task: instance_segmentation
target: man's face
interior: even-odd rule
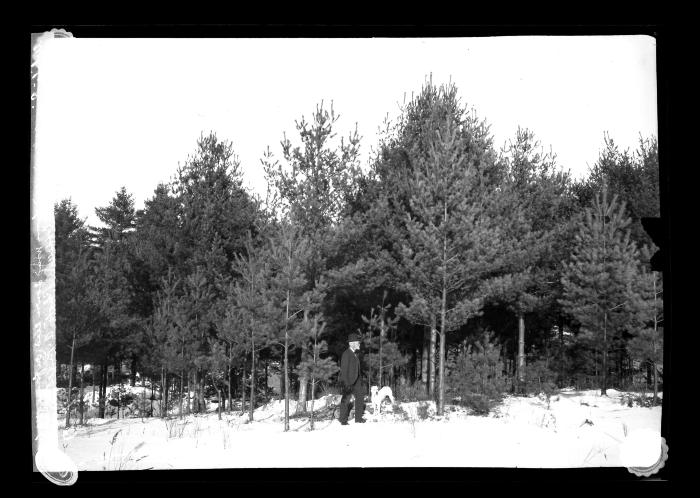
[[[354,341],[349,343],[349,346],[352,351],[355,352],[360,349],[360,345],[359,341]]]

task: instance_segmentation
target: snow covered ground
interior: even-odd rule
[[[462,408],[447,405],[444,417],[436,417],[434,403],[428,403],[428,417],[421,420],[419,402],[403,403],[375,418],[368,404],[365,417],[368,423],[341,426],[336,419],[316,420],[315,431],[310,431],[308,418],[291,418],[289,433],[283,430],[284,402],[274,401],[255,410],[253,423],[247,423],[248,415],[239,412],[217,416],[214,404],[207,414],[167,420],[155,418],[90,419],[86,426],[59,430],[63,448],[81,470],[314,467],[521,467],[533,468],[608,467],[624,466],[620,456],[620,446],[630,434],[641,429],[649,429],[660,435],[661,407],[630,407],[620,401],[623,394],[610,389],[604,398],[596,391],[563,390],[549,399],[534,397],[507,397],[489,417],[475,416]],[[327,396],[315,402],[315,410],[327,410],[339,401],[339,396]],[[289,413],[294,413],[295,405],[292,401]]]

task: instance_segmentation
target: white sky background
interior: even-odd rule
[[[515,135],[518,125],[532,129],[547,151],[550,145],[559,165],[579,179],[597,159],[606,130],[621,147],[636,148],[639,136],[657,136],[656,68],[655,39],[645,36],[587,37],[412,38],[333,39],[53,39],[42,49],[39,61],[37,148],[44,169],[50,166],[56,201],[70,196],[90,225],[98,223],[93,208],[107,205],[122,184],[133,194],[137,209],[151,196],[158,183],[170,181],[180,164],[196,151],[196,141],[202,132],[214,131],[220,139],[230,140],[240,160],[246,186],[264,195],[265,183],[260,159],[268,145],[280,161],[283,131],[296,144],[295,119],[310,118],[318,102],[333,103],[340,117],[335,132],[345,136],[358,124],[363,166],[367,164],[371,147],[377,144],[377,131],[388,112],[390,119],[399,115],[399,103],[418,93],[430,72],[436,85],[453,80],[463,101],[490,124],[496,148]]]

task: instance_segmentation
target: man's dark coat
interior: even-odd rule
[[[364,386],[360,372],[360,363],[359,359],[353,351],[348,348],[344,352],[341,358],[339,382],[341,386],[343,396],[341,397],[339,420],[343,423],[347,422],[350,409],[350,401],[351,395],[355,400],[355,418],[356,422],[362,420],[362,415],[364,411],[364,397],[365,393]]]
[[[349,348],[343,352],[341,359],[340,374],[340,382],[343,387],[349,388],[359,382],[360,378],[360,365],[359,360],[355,353]]]

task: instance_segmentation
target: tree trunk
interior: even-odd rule
[[[165,400],[164,407],[165,405],[166,418],[168,415],[168,407],[171,400],[172,380],[166,368],[165,375]]]
[[[599,363],[598,357],[600,352],[596,349],[594,352],[594,364],[595,372],[596,388],[600,388],[601,384],[600,379],[600,375],[598,363]]]
[[[280,378],[279,399],[283,401],[285,394],[285,377],[283,369],[284,362],[282,362],[282,367],[280,370]]]
[[[563,317],[560,316],[558,325],[559,327],[559,340],[560,346],[559,359],[560,363],[559,367],[560,383],[559,387],[564,388],[564,332],[563,327],[564,329],[564,324]]]
[[[200,413],[206,413],[207,407],[206,403],[205,390],[205,374],[204,370],[200,369],[199,376],[199,382],[198,386],[199,390],[199,407]]]
[[[91,365],[91,370],[92,390],[92,399],[91,404],[94,405],[95,401],[95,386],[96,388],[95,379],[95,371],[97,367],[96,365]]]
[[[103,363],[100,367],[99,381],[98,390],[98,414],[99,418],[104,418],[105,413],[104,406],[104,394],[105,372],[106,367]]]
[[[307,390],[309,381],[306,373],[304,371],[299,377],[299,387],[297,409],[297,413],[306,413]],[[302,356],[302,361],[304,361],[303,358]]]
[[[414,356],[412,377],[411,378],[413,382],[420,380],[421,365],[419,349],[417,347],[413,352]]]
[[[444,412],[444,399],[445,395],[444,376],[444,366],[446,335],[446,295],[447,297],[446,287],[443,286],[441,310],[441,326],[439,346],[439,393],[437,415],[442,416]]]
[[[191,414],[191,401],[190,397],[191,389],[191,372],[189,368],[188,368],[186,372],[187,389],[186,390],[186,414],[189,415]]]
[[[311,381],[311,408],[310,425],[310,429],[314,431],[314,414],[315,392],[315,378],[316,377],[312,376]]]
[[[621,351],[618,350],[615,356],[615,366],[617,386],[617,389],[622,390],[622,360]]]
[[[245,372],[246,362],[244,357],[242,372],[241,370],[241,414],[245,413],[246,392],[245,387]]]
[[[303,371],[299,377],[299,387],[297,408],[296,413],[306,413],[307,390],[308,382],[308,376],[306,371]],[[308,357],[308,351],[304,343],[301,348],[301,362],[304,362]],[[307,325],[309,318],[308,315],[308,310],[304,310],[303,321]]]
[[[156,374],[152,370],[150,377],[151,394],[150,399],[150,412],[149,416],[153,418],[153,402],[155,398],[155,384],[153,376]]]
[[[199,368],[195,367],[192,372],[192,413],[199,413],[199,393],[198,389],[199,381]]]
[[[120,412],[121,404],[120,406],[121,398],[121,375],[119,375],[119,385],[117,397],[116,399],[117,403],[117,419],[121,418],[120,417]],[[121,372],[121,362],[118,363],[119,368],[119,372]],[[114,374],[116,374],[117,370],[115,364],[115,371],[114,369],[113,380],[114,378]]]
[[[181,369],[180,380],[180,391],[178,407],[179,413],[179,418],[182,419],[183,415],[183,407],[184,385],[184,379],[185,373],[184,368],[182,371]]]
[[[396,380],[395,373],[393,365],[392,367],[389,371],[389,384],[391,387],[392,391],[396,391],[396,383],[395,378]]]
[[[604,335],[602,357],[602,377],[601,396],[607,396],[607,354],[608,350],[607,337],[607,310],[604,315]]]
[[[285,397],[284,420],[284,430],[285,432],[289,431],[289,381],[288,358],[288,333],[289,311],[291,293],[288,288],[287,292],[285,330],[284,353],[284,389]]]
[[[656,358],[657,356],[657,350],[656,339],[658,331],[657,299],[656,284],[656,274],[654,273],[653,287],[654,295],[654,325],[653,348],[654,359],[653,366],[654,371],[653,376],[654,391],[653,404],[655,406],[659,404],[658,395],[658,378]]]
[[[545,368],[549,370],[550,358],[550,346],[549,348],[551,330],[549,330],[547,335],[544,340],[545,352]]]
[[[137,364],[136,358],[132,357],[130,367],[131,367],[130,376],[130,385],[131,387],[135,387],[136,380],[136,376]]]
[[[264,372],[265,378],[264,376],[265,383],[264,385],[265,387],[266,396],[269,390],[269,372],[268,374],[269,359],[266,359],[264,365]]]
[[[166,381],[165,378],[165,368],[161,366],[160,401],[160,412],[161,418],[166,418],[167,405],[164,406],[165,398]]]
[[[518,349],[517,370],[518,390],[521,394],[525,392],[525,370],[526,366],[525,351],[525,331],[524,316],[520,313],[518,316]]]
[[[232,351],[229,354],[229,360],[227,372],[228,378],[228,402],[227,413],[231,414],[232,410],[232,385],[233,381],[232,370]]]
[[[446,321],[447,299],[447,238],[445,234],[443,237],[443,247],[442,266],[443,270],[441,305],[441,322],[439,358],[439,390],[437,415],[442,417],[444,409],[444,360],[446,336],[447,330]],[[444,217],[443,221],[445,226],[447,223],[447,203],[444,201]],[[431,359],[435,357],[431,354]]]
[[[204,411],[205,403],[203,397],[202,382],[203,372],[201,368],[197,368],[195,371],[195,384],[194,388],[195,394],[194,400],[196,413],[201,413]]]
[[[198,387],[197,385],[199,396],[199,409],[200,413],[206,413],[207,407],[205,393],[205,374],[204,370],[200,368],[198,378]]]
[[[284,410],[285,414],[284,421],[284,431],[289,431],[289,401],[290,397],[289,388],[289,378],[288,355],[288,339],[287,334],[285,334],[284,357],[284,374],[285,396],[285,406]]]
[[[75,347],[76,333],[74,332],[72,337],[71,350],[70,362],[69,371],[69,382],[67,394],[67,399],[66,420],[65,424],[66,428],[70,427],[70,416],[71,412],[72,392],[73,370],[74,353]]]
[[[377,385],[380,390],[383,386],[383,371],[382,348],[382,338],[384,334],[384,313],[382,312],[381,322],[380,326],[379,343],[379,366],[377,380]]]
[[[368,348],[367,355],[367,380],[366,378],[367,384],[367,392],[371,392],[372,379],[371,375],[372,375],[371,352],[371,348]],[[372,333],[370,327],[369,332],[370,344],[371,346]]]
[[[435,363],[436,345],[437,336],[436,323],[436,317],[433,317],[433,325],[431,326],[430,341],[430,346],[428,362],[429,364],[429,385],[428,394],[432,397],[434,397],[435,391],[435,387],[436,367]]]
[[[654,362],[653,367],[653,394],[654,392],[653,399],[653,406],[657,406],[659,404],[658,393],[658,379],[657,366]]]
[[[84,362],[81,362],[80,386],[80,402],[79,400],[80,415],[79,424],[82,426],[84,422],[84,384],[83,380],[84,376]]]
[[[216,386],[215,385],[216,388],[218,401],[218,405],[217,409],[218,413],[218,420],[220,420],[222,419],[221,415],[222,409],[221,410],[222,398],[220,389]]]
[[[251,365],[251,375],[250,398],[249,421],[252,422],[254,421],[255,397],[255,389],[256,385],[255,378],[255,348],[254,340],[252,340]]]
[[[426,390],[428,386],[428,368],[429,346],[429,333],[430,327],[425,327],[423,333],[423,341],[421,359],[421,380]]]

